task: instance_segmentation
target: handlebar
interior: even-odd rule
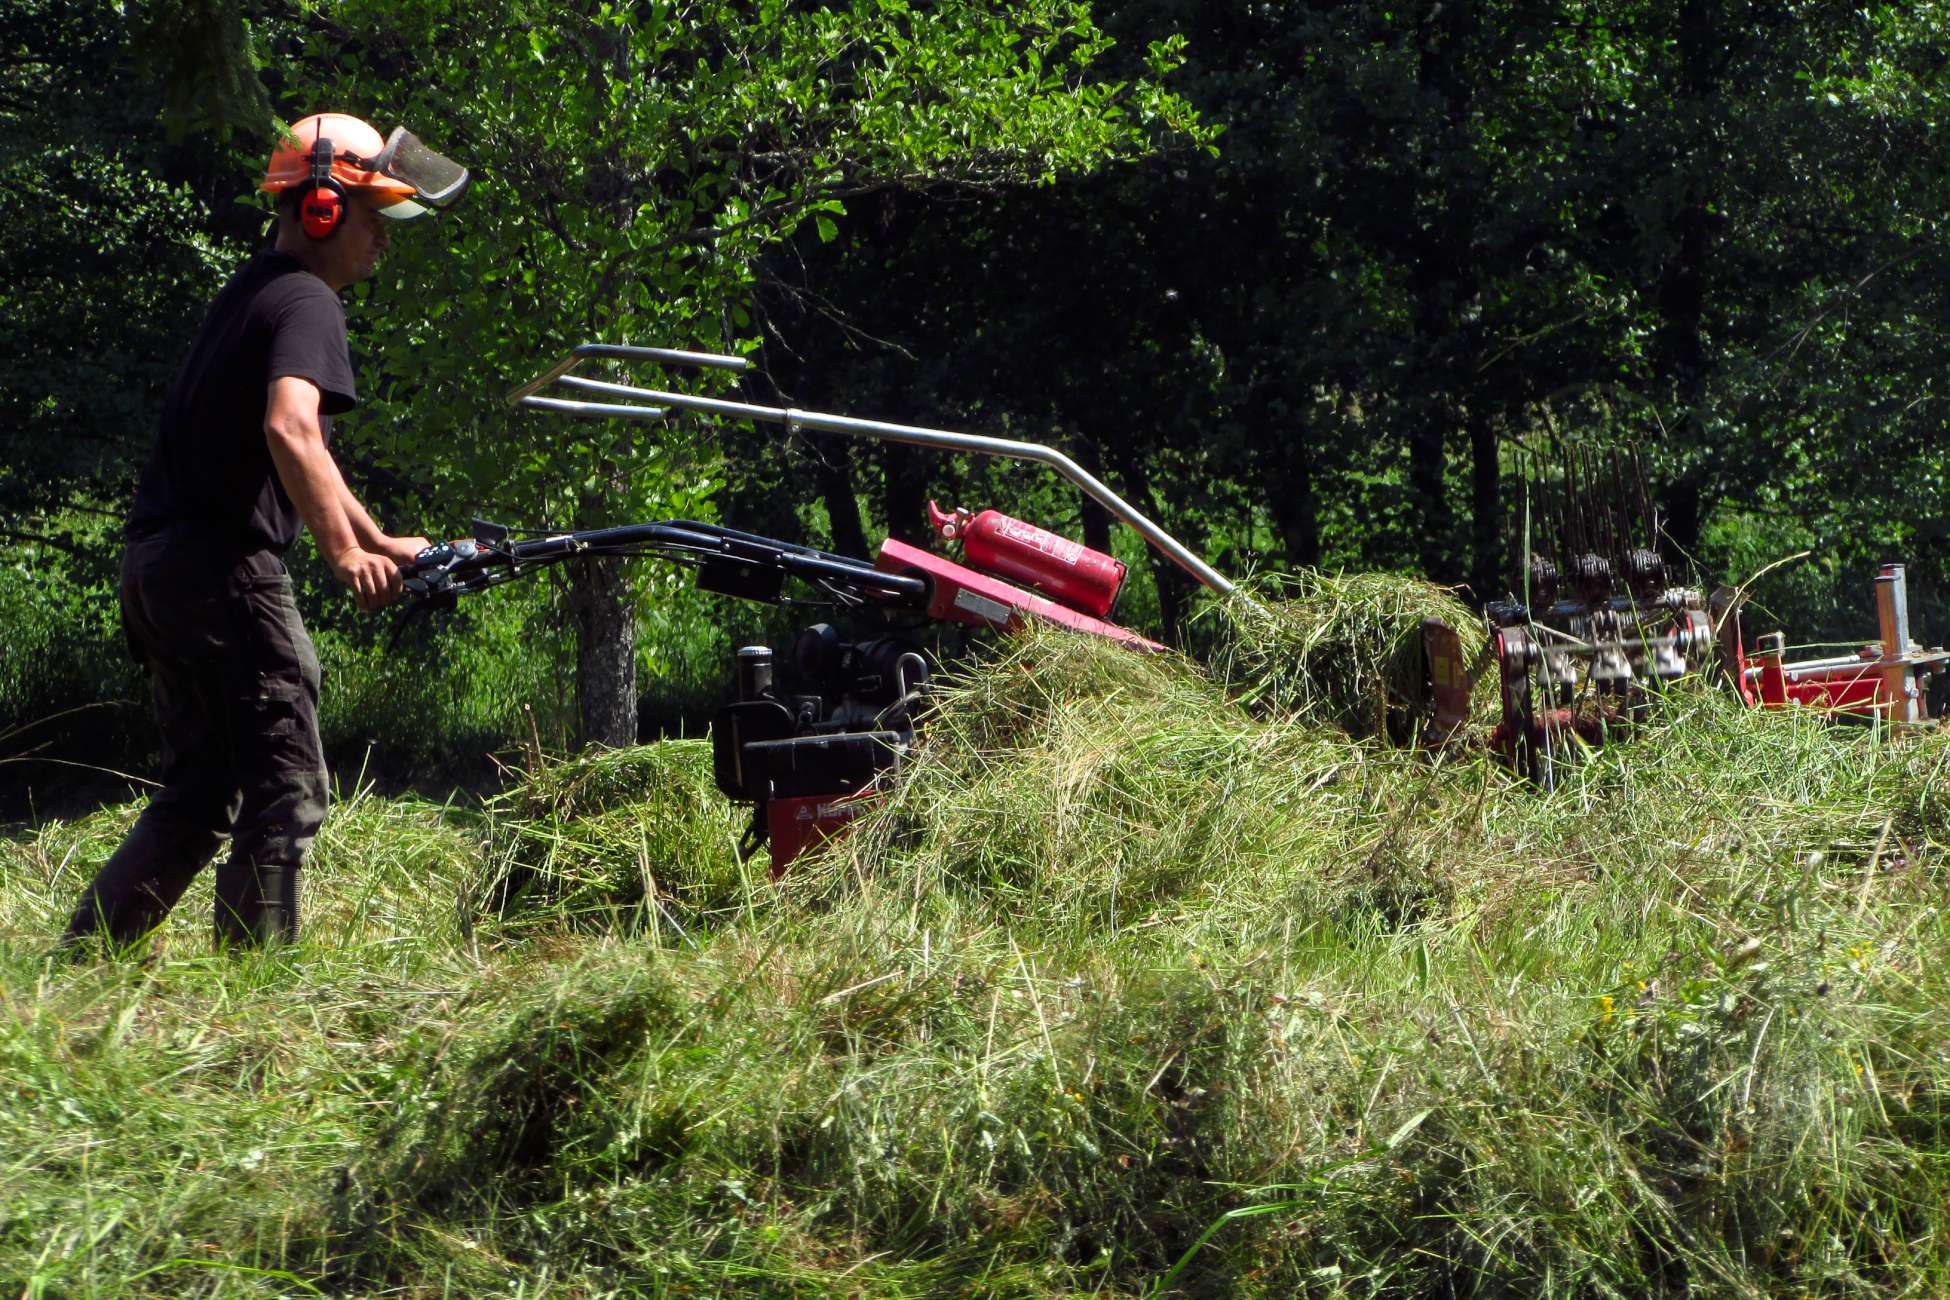
[[[699,585],[710,591],[773,603],[787,603],[782,590],[787,578],[801,580],[840,604],[924,608],[928,589],[920,577],[882,572],[866,561],[696,521],[671,520],[513,539],[505,527],[476,520],[474,537],[431,546],[401,569],[404,592],[410,599],[447,604],[463,594],[481,591],[577,556],[652,556],[699,568]]]
[[[478,542],[471,538],[433,545],[422,550],[410,564],[400,566],[404,593],[409,598],[427,600],[485,588],[490,570],[482,563],[483,553]]]

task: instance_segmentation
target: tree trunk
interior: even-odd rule
[[[1269,513],[1287,561],[1295,567],[1314,567],[1319,564],[1321,551],[1312,433],[1304,421],[1297,420],[1284,429],[1275,429],[1269,416],[1261,424],[1275,444],[1268,458],[1272,472],[1264,483]]]
[[[843,438],[831,438],[819,441],[815,447],[818,458],[817,479],[819,491],[827,509],[831,543],[836,552],[860,558],[872,557],[859,509],[849,447]]]
[[[1711,460],[1713,453],[1700,434],[1701,412],[1706,396],[1708,363],[1703,328],[1706,270],[1710,252],[1710,220],[1706,175],[1697,171],[1686,180],[1682,204],[1674,219],[1676,244],[1661,270],[1658,298],[1661,319],[1660,350],[1678,412],[1670,426],[1670,440],[1681,453],[1700,447]],[[1717,88],[1714,61],[1718,56],[1713,0],[1688,0],[1680,12],[1679,101],[1688,106],[1692,123],[1704,121]],[[1673,543],[1684,553],[1696,553],[1705,510],[1704,490],[1708,466],[1693,463],[1662,495],[1666,530]],[[1697,157],[1701,151],[1693,146],[1686,151]]]
[[[1111,548],[1111,524],[1113,516],[1090,496],[1080,493],[1083,542],[1088,548],[1108,554]],[[1101,449],[1095,438],[1083,437],[1077,441],[1077,463],[1088,473],[1102,482],[1103,476]]]
[[[1175,646],[1180,643],[1183,602],[1182,583],[1185,579],[1177,565],[1157,547],[1147,545],[1146,552],[1159,600],[1160,616],[1160,640]],[[1113,452],[1125,490],[1122,494],[1135,508],[1146,513],[1162,527],[1164,523],[1159,517],[1141,457],[1120,447]]]
[[[1412,280],[1426,396],[1413,404],[1408,438],[1408,495],[1416,514],[1408,523],[1418,536],[1418,558],[1426,577],[1449,584],[1465,578],[1446,481],[1449,432],[1465,408],[1474,408],[1475,359],[1478,353],[1473,308],[1479,289],[1473,250],[1477,176],[1447,182],[1441,205],[1443,214],[1417,242]],[[1481,19],[1473,5],[1436,6],[1420,67],[1420,86],[1443,100],[1445,120],[1437,132],[1444,153],[1453,158],[1471,157],[1470,123],[1472,87],[1464,61]]]
[[[1663,269],[1659,297],[1662,320],[1662,349],[1677,411],[1669,427],[1671,441],[1682,453],[1698,447],[1710,458],[1713,452],[1700,435],[1701,411],[1706,395],[1707,361],[1703,330],[1704,275],[1708,252],[1708,216],[1704,203],[1694,199],[1677,215],[1678,245]],[[1696,551],[1702,522],[1705,465],[1689,465],[1663,495],[1666,533],[1683,553]]]
[[[1416,555],[1424,576],[1436,582],[1451,582],[1459,579],[1452,542],[1453,518],[1446,492],[1446,404],[1438,400],[1420,404],[1416,423],[1409,432],[1408,496],[1414,513],[1406,522],[1416,538]]]
[[[571,565],[567,596],[577,635],[577,670],[578,740],[581,747],[600,745],[617,749],[638,742],[635,639],[636,629],[634,602],[623,560],[586,558]],[[609,505],[602,496],[584,496],[577,511],[577,526],[587,528],[605,522]]]
[[[585,559],[576,566],[569,583],[569,601],[577,633],[577,682],[579,737],[582,747],[601,745],[616,748],[637,743],[637,707],[635,637],[635,612],[622,559]]]
[[[914,545],[925,545],[932,534],[926,526],[925,505],[927,477],[927,464],[920,454],[910,447],[888,443],[884,448],[884,472],[882,499],[889,535]]]

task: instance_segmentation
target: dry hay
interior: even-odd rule
[[[676,740],[616,750],[597,749],[568,760],[537,760],[491,808],[491,828],[476,896],[484,909],[506,919],[640,922],[655,914],[682,932],[678,914],[724,905],[742,877],[735,849],[748,814],[730,804],[714,786],[709,741]]]
[[[1220,673],[1245,690],[1247,700],[1263,711],[1332,724],[1357,737],[1385,734],[1398,743],[1411,740],[1427,708],[1427,670],[1422,640],[1423,621],[1439,617],[1460,633],[1466,658],[1478,666],[1484,642],[1482,619],[1456,598],[1452,589],[1416,579],[1381,573],[1333,574],[1304,570],[1291,575],[1265,575],[1216,609],[1221,625]],[[1491,706],[1488,675],[1477,672],[1476,711],[1482,716]]]

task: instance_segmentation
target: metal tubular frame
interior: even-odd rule
[[[751,368],[747,359],[725,355],[585,342],[535,379],[509,392],[510,405],[604,418],[663,419],[671,407],[783,425],[789,432],[806,430],[1035,462],[1052,468],[1125,523],[1203,585],[1224,595],[1235,594],[1236,586],[1062,452],[1046,445],[672,392],[575,376],[569,372],[585,358],[653,361],[662,365],[693,366],[743,372]],[[581,401],[538,396],[549,385],[658,403],[657,407]]]

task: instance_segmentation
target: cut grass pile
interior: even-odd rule
[[[630,931],[663,925],[679,939],[688,935],[674,908],[705,919],[737,908],[750,891],[736,851],[750,817],[727,802],[714,786],[710,742],[681,739],[623,750],[596,750],[562,761],[531,752],[527,767],[492,804],[480,876],[471,889],[474,907],[509,925],[569,923]]]
[[[1383,573],[1334,573],[1302,569],[1294,574],[1261,575],[1232,599],[1207,606],[1207,615],[1218,621],[1221,674],[1243,689],[1243,699],[1270,713],[1333,725],[1353,736],[1385,735],[1401,744],[1412,740],[1412,722],[1424,696],[1423,622],[1440,618],[1461,634],[1466,657],[1477,656],[1484,642],[1483,620],[1464,605],[1448,587]],[[1488,718],[1492,692],[1478,689],[1479,722]]]
[[[151,965],[56,966],[43,954],[75,889],[108,852],[132,809],[19,832],[0,845],[0,1150],[0,1275],[51,1295],[844,1294],[1673,1295],[1940,1294],[1947,1285],[1950,933],[1941,909],[1950,742],[1741,711],[1709,691],[1677,691],[1645,726],[1542,795],[1472,754],[1436,762],[1323,726],[1318,701],[1253,699],[1181,661],[1048,634],[1014,643],[943,697],[906,779],[855,832],[775,886],[729,856],[740,819],[714,800],[700,754],[680,744],[543,767],[486,815],[361,797],[336,810],[319,847],[307,942],[271,958],[205,957],[207,884],[156,937]],[[482,883],[518,860],[549,883],[481,925]]]

